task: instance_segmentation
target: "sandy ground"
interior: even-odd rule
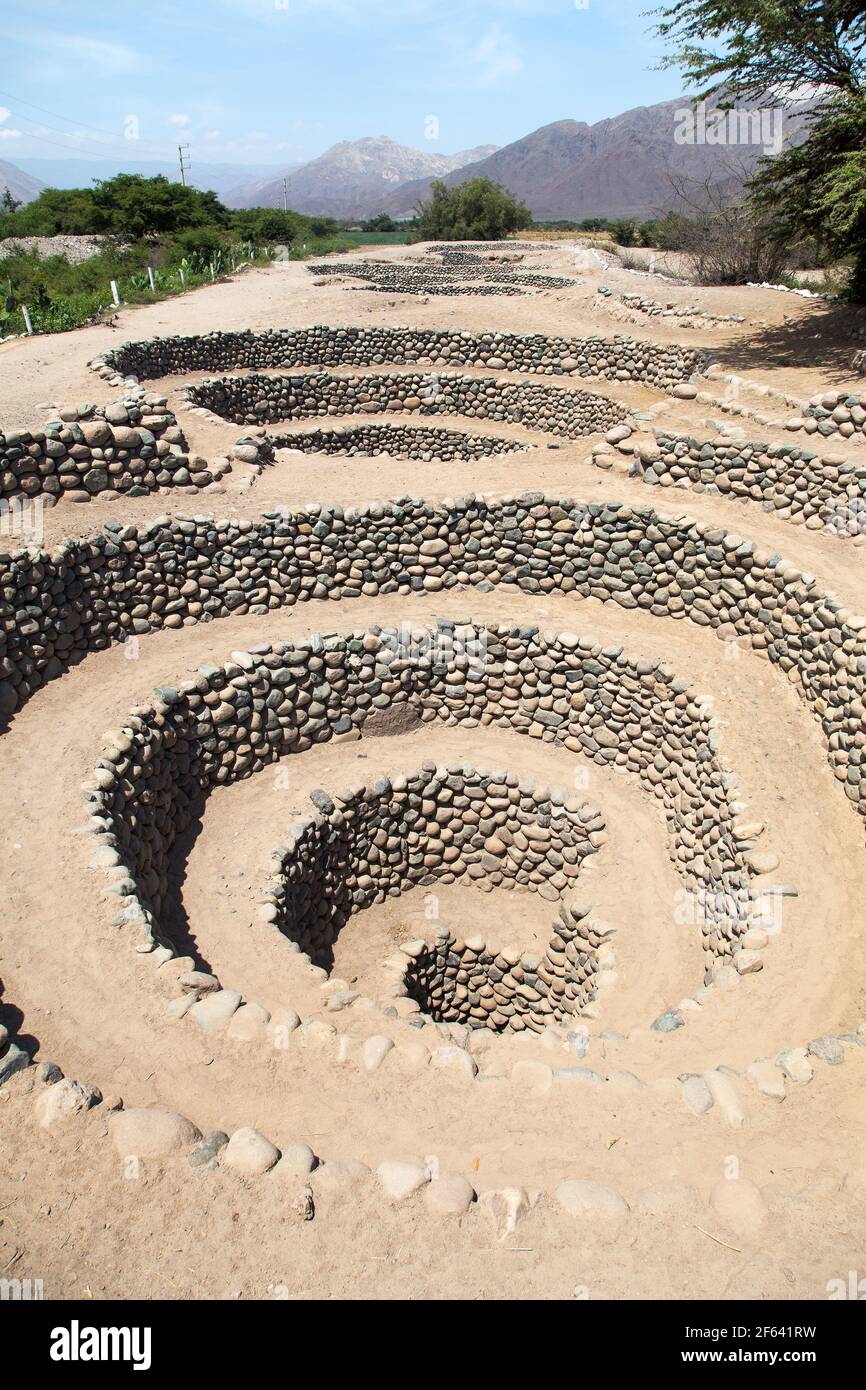
[[[633,1207],[627,1226],[616,1231],[575,1222],[545,1196],[506,1242],[479,1208],[457,1222],[429,1216],[420,1200],[392,1209],[370,1181],[339,1199],[314,1174],[315,1221],[300,1222],[289,1190],[275,1175],[247,1184],[224,1170],[198,1177],[183,1159],[148,1162],[131,1182],[107,1140],[105,1106],[45,1133],[33,1121],[33,1075],[21,1075],[0,1090],[0,1269],[44,1279],[46,1296],[378,1298],[621,1297],[825,1297],[826,1282],[863,1262],[866,1180],[862,1143],[866,1050],[774,1103],[741,1082],[748,1121],[732,1132],[717,1108],[699,1119],[684,1108],[675,1077],[724,1064],[734,1068],[825,1032],[851,1032],[866,1015],[863,828],[834,784],[817,727],[781,674],[751,652],[725,646],[706,630],[561,596],[536,598],[507,592],[330,603],[150,635],[131,662],[120,648],[96,654],[37,694],[0,742],[0,812],[7,826],[0,964],[5,993],[1,1016],[65,1071],[132,1105],[158,1103],[185,1112],[203,1129],[255,1125],[279,1146],[303,1138],[325,1159],[435,1156],[444,1171],[464,1173],[479,1190],[511,1182],[548,1192],[564,1177],[589,1178],[615,1187]],[[210,796],[199,830],[175,851],[172,919],[179,946],[251,1000],[319,1013],[324,995],[278,935],[257,921],[254,907],[285,828],[308,806],[309,790],[413,770],[426,758],[508,768],[553,785],[573,785],[604,813],[609,840],[581,874],[580,891],[615,934],[618,985],[606,997],[586,1065],[635,1073],[644,1086],[560,1087],[553,1096],[516,1095],[501,1075],[518,1056],[551,1060],[542,1043],[492,1037],[479,1055],[484,1084],[437,1073],[364,1072],[308,1050],[236,1043],[171,1020],[153,968],[113,926],[100,875],[86,868],[80,784],[100,754],[103,736],[153,689],[253,643],[443,617],[542,622],[666,660],[712,702],[720,723],[720,756],[780,862],[775,878],[796,885],[761,973],[709,998],[679,1032],[663,1037],[647,1029],[656,1014],[701,984],[697,929],[676,921],[677,882],[658,805],[632,780],[507,731],[426,725],[412,734],[317,748],[288,762],[284,779],[269,771]],[[858,323],[822,305],[768,292],[667,287],[653,296],[746,315],[748,323],[689,334],[658,318],[623,328],[596,292],[600,282],[622,291],[654,283],[620,270],[581,271],[577,287],[507,299],[389,296],[314,285],[304,266],[291,263],[120,316],[120,325],[0,346],[0,429],[44,423],[46,402],[108,401],[115,393],[86,369],[88,359],[123,339],[228,327],[383,322],[699,341],[753,381],[802,395],[845,381],[844,357]],[[223,497],[128,499],[46,512],[46,544],[119,516],[131,520],[187,510],[243,515],[317,499],[350,504],[409,493],[435,499],[463,492],[507,493],[529,487],[688,512],[779,550],[855,611],[866,611],[862,551],[724,498],[664,495],[590,464],[591,439],[548,450],[546,437],[513,427],[482,427],[532,443],[532,450],[469,465],[283,455],[246,491],[235,471]],[[375,1001],[384,958],[426,920],[423,895],[416,891],[358,916],[341,936],[334,972]],[[545,940],[551,906],[527,893],[483,894],[457,883],[437,893],[439,920],[496,942]],[[706,1201],[732,1158],[763,1191],[769,1215],[760,1230],[731,1233]],[[332,1015],[340,1032],[405,1036],[406,1026],[374,1009]],[[188,414],[182,420],[195,450],[222,453],[240,431]],[[630,384],[586,383],[640,410],[660,397]],[[528,253],[526,267],[568,273],[573,248]],[[676,401],[663,421],[699,431],[708,408]],[[664,1200],[640,1194],[663,1183],[681,1187]],[[173,403],[184,379],[161,383]]]

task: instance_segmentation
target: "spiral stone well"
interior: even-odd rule
[[[313,793],[320,814],[293,828],[292,846],[280,853],[273,897],[276,924],[316,965],[331,969],[335,939],[350,916],[388,897],[398,896],[411,887],[465,879],[487,891],[503,886],[533,892],[554,903],[577,879],[582,862],[603,844],[604,819],[595,808],[563,794],[528,786],[506,771],[484,774],[470,767],[438,768],[429,764],[418,772],[329,795],[323,791]]]
[[[438,1022],[454,1022],[497,1032],[541,1029],[551,1023],[566,1023],[579,1016],[583,1007],[595,998],[594,980],[598,969],[596,951],[606,937],[582,919],[586,913],[564,905],[552,926],[550,939],[541,957],[517,949],[496,950],[477,937],[462,942],[445,927],[432,940],[409,943],[402,948],[409,959],[404,978],[406,995],[419,1004],[422,1012]]]

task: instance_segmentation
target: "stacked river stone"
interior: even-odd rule
[[[90,363],[93,369],[107,378],[132,375],[143,380],[187,372],[309,366],[371,366],[406,363],[437,366],[478,366],[547,375],[570,374],[647,382],[666,390],[704,368],[707,355],[698,349],[639,341],[616,335],[611,339],[592,337],[583,339],[493,332],[478,335],[460,330],[400,327],[337,327],[320,325],[302,329],[226,332],[127,343]]]
[[[99,761],[89,795],[98,863],[125,871],[122,921],[160,937],[169,890],[170,851],[175,839],[200,812],[209,789],[254,774],[284,755],[298,753],[335,736],[364,733],[366,719],[396,706],[408,707],[425,722],[497,724],[585,755],[596,762],[636,774],[665,810],[672,860],[685,881],[719,909],[700,922],[708,976],[737,950],[746,924],[732,912],[749,881],[747,851],[729,802],[729,779],[715,758],[713,726],[684,683],[657,662],[628,659],[619,648],[603,647],[568,633],[542,637],[536,628],[447,625],[449,642],[437,641],[430,660],[417,660],[397,632],[369,632],[237,653],[225,668],[205,667],[177,688],[160,688],[156,705],[133,710],[111,752]],[[467,814],[460,853],[486,877],[519,882],[519,869],[507,837],[520,835],[538,846],[536,892],[558,895],[572,877],[564,849],[596,849],[603,833],[596,814],[587,819],[563,805],[556,815],[549,794],[539,805],[528,791],[513,802],[506,775],[504,796],[495,798],[483,786],[484,843],[470,847],[473,822]],[[352,890],[361,904],[408,874],[399,837],[379,883],[368,867]],[[380,813],[379,797],[391,804],[394,786],[383,784],[367,801],[359,794],[359,815]],[[437,797],[422,813],[440,826],[454,817],[453,803]],[[325,819],[339,816],[332,833],[345,830],[343,812],[329,799],[323,807]],[[503,836],[485,822],[514,805]],[[325,952],[336,931],[326,913],[324,936],[310,943]],[[556,818],[561,832],[555,843],[527,830],[551,831]],[[280,891],[270,902],[269,920],[280,922]],[[422,878],[436,867],[422,855],[417,867]],[[436,878],[455,873],[444,854]],[[384,822],[375,829],[379,849],[389,836]],[[533,817],[522,827],[517,812],[522,809]],[[306,872],[308,857],[293,860]]]
[[[517,383],[491,378],[442,374],[392,373],[381,375],[345,376],[321,372],[288,376],[253,374],[212,379],[187,389],[187,400],[239,425],[313,417],[329,414],[416,412],[420,414],[457,414],[473,418],[511,422],[569,438],[605,431],[627,420],[629,410],[617,401],[582,390],[570,391],[533,382]]]
[[[520,442],[492,436],[476,435],[439,428],[370,423],[362,425],[313,430],[281,435],[269,434],[267,438],[271,449],[288,449],[308,453],[325,453],[330,455],[369,456],[387,455],[421,461],[477,460],[496,455],[527,450],[529,446]]]
[[[74,500],[88,501],[91,496],[108,490],[137,497],[161,487],[206,486],[215,476],[204,459],[189,459],[186,442],[173,414],[167,408],[165,398],[142,392],[104,407],[93,406],[63,411],[59,420],[47,424],[43,431],[0,433],[0,494],[4,497],[40,497],[55,500],[62,494]]]
[[[836,455],[819,455],[792,445],[754,441],[741,442],[722,436],[706,441],[656,430],[657,450],[642,450],[637,456],[645,483],[691,484],[698,490],[708,488],[743,499],[752,499],[783,517],[801,520],[811,529],[826,528],[841,536],[863,534],[866,529],[866,463],[857,463]]]
[[[562,1023],[579,1014],[595,997],[595,978],[598,972],[597,949],[608,937],[584,919],[585,911],[563,905],[544,953],[540,957],[518,948],[497,950],[475,937],[464,942],[442,927],[433,940],[403,944],[402,951],[410,960],[404,976],[405,994],[437,1022],[455,1023],[498,1031],[542,1031],[552,1023]]]
[[[582,860],[597,851],[603,841],[604,820],[597,809],[567,795],[526,783],[505,771],[487,775],[465,766],[442,768],[427,762],[419,772],[327,795],[315,793],[319,814],[292,828],[291,847],[279,852],[276,879],[268,898],[277,908],[276,923],[317,966],[332,967],[334,943],[343,925],[353,913],[419,885],[452,882],[463,876],[478,886],[523,888],[555,902],[578,875]]]

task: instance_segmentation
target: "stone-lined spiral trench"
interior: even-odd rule
[[[354,508],[318,504],[253,520],[170,519],[140,526],[113,521],[87,539],[67,540],[52,553],[27,550],[0,559],[0,716],[11,719],[35,692],[89,654],[133,636],[231,615],[261,615],[296,603],[513,586],[532,596],[568,593],[738,634],[785,674],[820,724],[834,776],[856,813],[866,819],[866,623],[820,591],[817,580],[738,535],[652,510],[527,493],[493,502],[470,495],[442,505],[409,499]],[[738,826],[731,773],[719,759],[716,723],[700,698],[671,668],[571,632],[543,633],[534,624],[483,626],[443,621],[447,650],[425,661],[402,651],[400,633],[375,628],[238,652],[134,709],[95,768],[87,792],[93,860],[110,878],[125,938],[162,959],[175,950],[166,921],[172,852],[213,789],[252,776],[282,758],[363,728],[369,717],[405,705],[426,721],[501,726],[634,775],[664,813],[670,856],[682,882],[709,906],[699,927],[706,985],[745,952],[749,920],[739,906],[755,894],[754,828]],[[549,939],[542,954],[508,953],[445,928],[406,945],[393,992],[436,1021],[500,1031],[543,1030],[591,1012],[609,936],[569,894],[604,816],[578,799],[550,793],[539,802],[511,772],[430,767],[326,795],[276,854],[260,920],[278,929],[311,968],[331,969],[335,940],[350,917],[410,887],[465,877],[494,891],[506,880],[551,902]],[[667,390],[702,366],[700,351],[632,342],[420,330],[318,328],[128,343],[94,365],[107,380],[118,373],[146,378],[187,371],[244,371],[187,388],[190,401],[240,425],[395,408],[512,421],[570,437],[606,431],[629,415],[616,401],[581,390],[450,374],[458,366],[643,381]],[[362,425],[267,437],[270,447],[349,452],[451,449],[462,459],[526,446],[455,431]],[[256,376],[256,368],[405,365],[448,367],[449,375],[413,374]]]
[[[400,632],[371,632],[301,648],[286,647],[249,655],[244,663],[202,673],[182,689],[162,690],[159,705],[134,715],[120,735],[116,755],[102,760],[88,798],[106,863],[126,871],[123,919],[159,942],[166,941],[161,919],[168,895],[170,850],[177,837],[200,813],[208,790],[259,771],[278,758],[363,725],[369,715],[403,702],[441,719],[488,720],[531,734],[535,731],[637,774],[665,808],[674,861],[682,876],[711,906],[702,927],[707,977],[734,952],[749,923],[731,909],[749,882],[744,848],[734,831],[725,775],[714,756],[711,723],[673,672],[563,633],[552,643],[535,632],[460,627],[454,631],[458,653],[452,661],[424,663],[397,655]],[[301,891],[310,853],[315,857],[321,830],[309,829],[310,844],[297,850],[294,876],[284,868],[271,917],[313,957],[327,952],[346,915],[342,901],[352,882],[351,855],[343,854],[317,868],[329,892],[311,907],[309,891]],[[474,865],[502,875],[502,864],[490,865],[502,842],[491,834],[496,845],[476,860],[469,850],[459,856],[459,871],[472,874]],[[377,886],[368,866],[356,908],[369,890],[374,900],[397,885]],[[475,668],[462,653],[467,645],[484,651],[484,664]],[[560,871],[563,889],[572,875],[564,863]],[[312,913],[322,913],[322,928],[312,926]],[[512,667],[522,674],[516,683],[508,678]]]
[[[605,827],[597,808],[525,784],[508,772],[484,774],[471,767],[438,769],[433,763],[419,772],[336,794],[334,801],[321,792],[317,798],[320,814],[293,828],[292,846],[277,853],[277,875],[272,897],[275,923],[318,967],[332,968],[334,943],[350,915],[414,885],[432,885],[464,877],[487,890],[503,885],[540,893],[553,902],[578,876],[582,860],[599,850],[592,837]],[[603,940],[579,909],[562,906],[543,957],[499,952],[478,941],[462,942],[441,927],[435,939],[404,947],[411,955],[404,976],[405,994],[435,1020],[493,1029],[536,1027],[570,1018],[595,997],[596,949]]]

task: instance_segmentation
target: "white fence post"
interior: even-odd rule
[[[155,292],[156,287],[153,269],[151,266],[148,266],[148,276],[151,290]]]
[[[119,307],[121,303],[117,283],[115,280],[111,280],[110,283],[114,306]]]
[[[33,329],[28,307],[22,306],[21,311],[24,321],[27,334],[32,336],[33,332]]]

